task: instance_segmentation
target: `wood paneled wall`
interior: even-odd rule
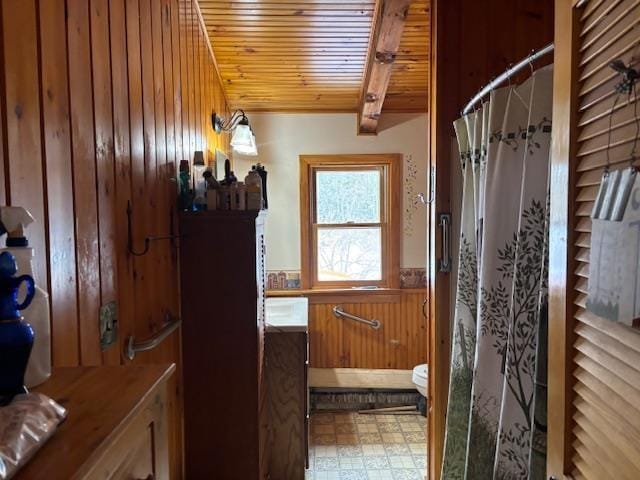
[[[169,241],[152,242],[147,256],[133,257],[127,250],[127,203],[132,205],[134,249],[142,249],[146,235],[167,235],[174,220],[176,185],[171,179],[181,159],[192,159],[194,150],[204,150],[211,160],[217,147],[228,151],[228,136],[216,136],[209,125],[211,110],[225,113],[227,109],[195,0],[3,0],[0,6],[0,120],[0,204],[25,206],[37,220],[27,231],[37,253],[35,264],[38,283],[50,291],[53,363],[57,366],[114,364],[126,363],[121,353],[127,337],[146,338],[162,326],[167,312],[178,316],[177,254]],[[119,335],[117,344],[104,351],[99,347],[99,307],[113,300],[118,304]],[[136,362],[180,362],[180,337],[176,333],[153,352],[137,356]],[[173,441],[178,453],[173,478],[180,478],[180,421],[174,417]],[[180,401],[179,380],[174,379],[175,403]]]
[[[451,168],[458,168],[458,160],[450,158],[454,138],[453,122],[470,99],[482,87],[512,64],[517,62],[533,50],[538,49],[553,41],[554,31],[554,0],[432,0],[432,16],[430,104],[430,159],[436,171],[436,200],[431,206],[431,218],[437,219],[439,213],[451,212],[450,190]],[[450,294],[451,282],[455,281],[450,274],[437,272],[437,267],[441,249],[441,233],[436,220],[431,225],[429,253],[430,303],[430,367],[429,390],[430,395],[429,434],[429,478],[440,479],[446,408],[448,396],[450,341]],[[554,57],[549,56],[540,61],[540,65],[550,63]]]
[[[338,302],[334,301],[320,303],[310,302],[309,315],[310,367],[317,368],[413,369],[418,364],[428,363],[428,321],[423,312],[423,303],[426,297],[426,291],[410,291],[400,293],[397,301],[350,303],[348,297]],[[332,310],[335,304],[341,305],[344,311],[368,319],[377,319],[383,324],[377,331],[368,326],[348,319],[335,317]]]

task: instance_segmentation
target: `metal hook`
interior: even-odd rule
[[[132,218],[132,211],[131,202],[128,200],[127,209],[127,232],[128,236],[127,241],[127,247],[130,254],[136,256],[142,256],[149,252],[150,244],[152,241],[165,240],[170,240],[173,247],[174,244],[174,240],[180,237],[180,235],[174,235],[173,220],[173,216],[170,212],[170,234],[161,236],[147,236],[144,240],[144,247],[142,251],[135,251],[133,247]]]
[[[427,205],[434,203],[435,199],[435,167],[432,166],[430,170],[430,179],[429,186],[430,190],[429,199],[425,200],[424,194],[421,193],[417,194],[417,198],[419,198],[422,204]]]

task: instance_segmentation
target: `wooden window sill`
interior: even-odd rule
[[[310,304],[349,303],[394,303],[400,301],[401,295],[405,293],[426,292],[426,289],[410,289],[388,288],[366,289],[299,289],[277,290],[267,290],[266,297],[286,297],[303,296],[308,298]]]

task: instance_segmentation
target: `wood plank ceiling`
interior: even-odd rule
[[[358,109],[373,20],[376,10],[376,0],[199,0],[200,9],[209,34],[225,91],[231,107],[253,111],[356,112]],[[389,102],[384,111],[426,111],[428,94],[429,0],[413,0],[389,89]]]

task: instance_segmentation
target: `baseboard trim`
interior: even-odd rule
[[[412,370],[386,369],[333,368],[309,368],[309,386],[320,388],[365,388],[388,389],[414,389],[415,387],[412,381]]]

